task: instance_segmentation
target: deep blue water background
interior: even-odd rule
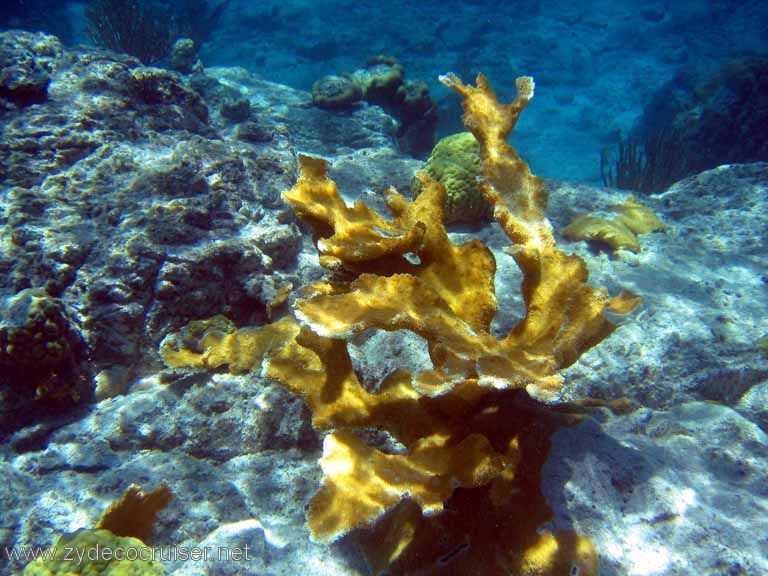
[[[514,77],[533,74],[537,84],[536,97],[519,124],[512,141],[536,173],[549,177],[599,182],[599,151],[613,142],[617,131],[628,131],[657,90],[681,71],[710,75],[728,61],[749,54],[768,54],[768,1],[593,0],[585,2],[557,0],[506,2],[460,1],[401,1],[371,2],[347,0],[230,0],[219,22],[200,51],[205,66],[241,66],[269,80],[308,90],[320,76],[354,70],[375,54],[395,55],[405,65],[408,78],[426,80],[440,109],[439,136],[461,130],[458,100],[437,82],[438,75],[452,70],[466,80],[483,70],[503,99],[514,98]],[[88,42],[84,29],[84,3],[37,0],[9,0],[4,5],[0,26],[47,30],[57,34],[67,43]]]

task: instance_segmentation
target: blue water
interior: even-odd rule
[[[467,80],[482,70],[505,99],[513,98],[515,76],[534,75],[538,94],[514,134],[514,143],[538,174],[555,178],[599,182],[599,151],[613,142],[617,131],[628,131],[659,88],[682,71],[709,75],[730,59],[768,51],[768,3],[758,0],[737,2],[698,0],[684,2],[627,0],[484,2],[480,1],[364,2],[348,0],[230,0],[200,48],[204,66],[242,66],[269,80],[308,90],[319,76],[354,70],[375,54],[395,55],[405,66],[407,78],[426,81],[439,108],[438,136],[461,130],[458,100],[436,81],[438,75],[452,70]],[[0,26],[51,30],[67,43],[88,42],[83,19],[85,3],[36,0],[5,2]],[[187,0],[177,0],[176,8],[191,3]],[[220,2],[208,0],[211,8]]]

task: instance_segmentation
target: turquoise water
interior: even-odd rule
[[[241,66],[269,80],[306,90],[321,76],[353,71],[375,54],[394,56],[405,66],[407,78],[426,81],[439,110],[438,137],[461,130],[458,100],[436,81],[439,74],[452,71],[469,80],[482,70],[500,93],[511,100],[516,75],[533,75],[537,82],[537,98],[517,129],[514,142],[538,173],[553,178],[600,182],[600,150],[615,143],[617,132],[628,133],[658,90],[682,72],[708,78],[728,61],[768,50],[768,6],[759,0],[738,2],[602,0],[587,2],[532,1],[510,2],[445,2],[269,1],[228,0],[215,21],[196,30],[204,66]],[[69,43],[88,42],[82,2],[50,2],[43,0],[5,2],[0,25],[50,30]],[[158,9],[177,14],[190,10],[199,21],[201,12],[210,15],[221,2],[188,0],[184,2],[154,2]]]

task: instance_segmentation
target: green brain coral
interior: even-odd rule
[[[161,576],[166,573],[160,562],[139,559],[133,560],[124,559],[125,555],[129,558],[140,557],[147,558],[151,557],[152,549],[136,538],[114,536],[109,530],[95,529],[97,530],[80,530],[71,534],[63,534],[55,546],[55,554],[53,559],[39,558],[25,567],[22,576]],[[116,559],[109,556],[119,554],[121,559]]]
[[[481,223],[489,220],[492,214],[490,206],[478,187],[478,177],[481,172],[482,161],[479,144],[471,132],[462,132],[441,139],[435,146],[425,166],[425,170],[432,179],[436,180],[445,186],[447,194],[445,216],[445,224],[458,222]],[[412,192],[415,198],[421,193],[421,186],[418,179],[414,178],[411,184]]]

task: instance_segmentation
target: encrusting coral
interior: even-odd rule
[[[154,558],[154,553],[145,543],[152,533],[158,512],[168,505],[173,496],[166,483],[149,492],[143,492],[137,484],[129,486],[119,500],[114,501],[103,513],[95,529],[82,529],[62,535],[53,547],[51,557],[39,557],[24,568],[23,576],[75,576],[81,574],[85,576],[161,576],[166,573],[161,562]]]
[[[60,537],[53,548],[53,557],[46,559],[39,558],[26,566],[22,576],[164,576],[166,573],[160,561],[152,560],[152,550],[137,538],[117,536],[105,529],[83,529]]]
[[[617,215],[610,219],[589,213],[579,214],[563,231],[563,235],[570,240],[588,240],[602,242],[610,246],[612,250],[624,249],[637,253],[641,251],[641,246],[637,235],[663,230],[667,227],[650,208],[637,202],[634,196],[630,195],[623,204],[613,207],[612,211]]]
[[[313,230],[321,264],[331,272],[329,279],[308,286],[294,304],[294,314],[261,328],[201,331],[195,342],[171,335],[162,344],[161,353],[168,366],[228,367],[235,372],[254,370],[305,397],[317,429],[334,431],[325,436],[320,464],[325,477],[306,514],[313,540],[329,543],[357,528],[368,527],[356,535],[375,573],[529,574],[597,573],[597,556],[589,540],[571,532],[537,532],[551,515],[538,486],[552,431],[581,418],[571,406],[545,406],[537,400],[555,399],[564,379],[557,373],[616,329],[603,312],[629,313],[640,300],[627,292],[614,297],[587,284],[587,268],[580,258],[559,251],[544,211],[547,196],[542,182],[506,142],[520,114],[534,94],[532,78],[517,78],[518,96],[512,104],[500,104],[484,76],[478,75],[476,88],[449,74],[440,80],[463,96],[465,124],[479,142],[483,161],[480,188],[493,209],[494,216],[514,245],[510,251],[524,276],[521,289],[527,311],[507,335],[496,339],[489,330],[497,306],[494,288],[495,260],[489,249],[476,239],[457,247],[450,241],[443,224],[446,189],[423,172],[418,174],[423,192],[411,202],[390,188],[385,199],[393,215],[389,221],[360,202],[347,207],[327,174],[325,161],[301,156],[301,178],[283,197]],[[387,377],[376,394],[365,389],[357,378],[346,346],[349,337],[371,329],[409,330],[427,340],[433,367],[414,373],[400,369]],[[383,429],[406,448],[401,454],[386,453],[357,437],[355,429]]]

